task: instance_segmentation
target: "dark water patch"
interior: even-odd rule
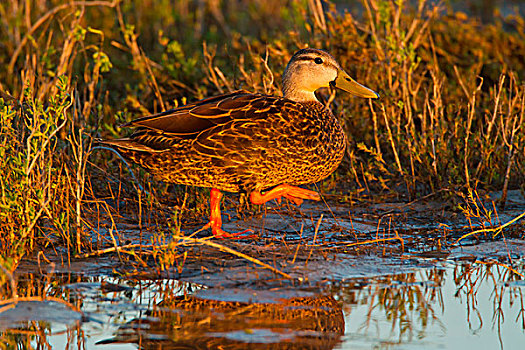
[[[77,322],[81,321],[83,316],[81,312],[74,310],[73,307],[63,302],[48,300],[27,300],[23,297],[4,304],[0,305],[0,332],[10,328],[23,328],[32,322],[41,322],[59,324],[66,326],[74,325]]]

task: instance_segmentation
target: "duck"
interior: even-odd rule
[[[250,229],[234,233],[222,230],[221,201],[224,192],[245,192],[252,204],[261,205],[272,200],[280,200],[284,197],[299,206],[304,200],[320,201],[321,197],[318,192],[299,187],[321,181],[335,171],[341,162],[345,151],[347,138],[339,121],[329,109],[316,98],[315,91],[321,88],[334,87],[361,98],[378,99],[380,94],[357,82],[346,73],[333,56],[323,49],[305,48],[294,53],[284,71],[282,81],[282,97],[240,90],[207,98],[159,113],[139,118],[121,125],[135,128],[130,137],[101,141],[101,143],[112,148],[125,158],[139,165],[159,179],[170,183],[210,188],[210,208],[209,221],[202,229],[210,229],[215,238],[243,238],[250,234]]]

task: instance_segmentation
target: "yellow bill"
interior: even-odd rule
[[[369,98],[378,99],[380,95],[368,88],[358,83],[345,72],[341,70],[339,70],[337,78],[331,83],[331,85],[350,93],[356,96],[364,98]]]

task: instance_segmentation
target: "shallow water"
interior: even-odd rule
[[[10,313],[3,313],[1,327],[3,340],[36,348],[47,344],[56,349],[92,348],[109,349],[172,348],[183,346],[190,348],[261,348],[364,349],[377,348],[400,349],[458,349],[463,347],[483,349],[521,349],[525,338],[525,309],[523,297],[525,283],[505,267],[494,265],[472,264],[458,264],[448,261],[443,261],[430,268],[415,268],[412,272],[328,282],[320,286],[277,287],[266,290],[244,288],[209,288],[201,285],[173,280],[137,281],[104,277],[61,276],[62,286],[49,291],[50,295],[67,294],[69,302],[81,312],[64,311],[64,305],[58,304],[51,308],[48,302],[32,303],[33,314],[19,312],[27,309],[27,303],[20,302]],[[8,331],[10,319],[19,326]],[[23,322],[23,318],[32,319],[38,314],[37,322]],[[514,267],[523,272],[523,261]],[[76,282],[66,283],[73,278]]]
[[[446,264],[442,271],[418,271],[415,283],[411,284],[402,283],[392,286],[372,285],[360,293],[359,301],[345,314],[346,327],[341,348],[365,349],[374,348],[427,349],[522,349],[525,340],[524,325],[523,286],[507,285],[503,282],[505,273],[501,268],[476,266],[468,280],[460,279],[455,281],[460,270],[467,268]],[[433,273],[438,275],[441,283],[430,282],[428,276]],[[400,299],[409,299],[413,302],[402,302],[398,305]],[[386,300],[379,300],[387,294]]]
[[[95,349],[179,348],[198,349],[421,349],[522,349],[525,342],[525,304],[523,298],[525,287],[525,243],[522,225],[492,239],[490,235],[471,237],[458,244],[449,244],[485,223],[443,215],[443,207],[424,205],[401,206],[388,203],[362,209],[352,208],[351,216],[345,218],[348,208],[331,205],[330,211],[306,204],[300,211],[283,212],[271,208],[263,219],[225,224],[232,229],[241,226],[265,227],[260,240],[219,242],[288,273],[293,279],[284,278],[267,269],[204,245],[184,245],[181,249],[189,255],[182,265],[178,259],[168,271],[159,271],[157,262],[149,262],[147,267],[110,255],[64,262],[63,256],[46,253],[51,262],[31,258],[21,263],[16,274],[19,295],[45,295],[47,300],[20,298],[17,304],[0,304],[0,342],[12,348]],[[523,205],[499,214],[499,222],[505,222],[525,210]],[[151,239],[154,233],[136,232],[131,229],[125,232],[127,240]],[[396,239],[359,245],[353,243],[389,237]]]

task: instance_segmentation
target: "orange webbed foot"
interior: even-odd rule
[[[321,199],[319,193],[309,190],[294,186],[284,184],[278,186],[263,194],[259,192],[250,192],[250,199],[253,204],[263,204],[273,199],[275,199],[280,203],[282,196],[288,199],[297,205],[301,205],[304,199],[314,200],[318,201]]]

